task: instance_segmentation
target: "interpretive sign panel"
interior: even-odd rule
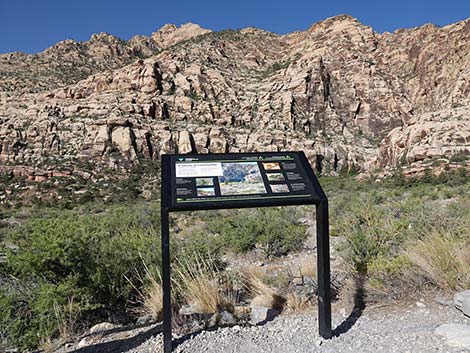
[[[313,173],[303,153],[293,152],[283,153],[253,153],[231,154],[191,155],[176,155],[170,156],[171,162],[171,201],[170,210],[226,208],[241,207],[253,207],[267,205],[277,205],[314,203],[320,199],[311,181]]]
[[[211,154],[203,155],[163,155],[161,163],[162,181],[161,194],[162,270],[163,304],[163,325],[164,353],[169,353],[173,350],[171,312],[171,279],[169,221],[169,213],[175,211],[281,206],[314,204],[316,208],[318,301],[319,333],[324,338],[332,338],[331,316],[328,201],[303,152],[268,152],[262,153]]]

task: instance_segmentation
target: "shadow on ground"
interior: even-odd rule
[[[129,338],[94,344],[86,347],[70,351],[70,353],[123,353],[128,351],[137,347],[152,337],[157,335],[162,332],[162,326],[161,324],[139,333]]]
[[[364,288],[365,280],[365,275],[359,275],[355,280],[354,306],[351,312],[347,318],[337,327],[333,331],[333,336],[337,337],[349,331],[354,325],[362,315],[365,308],[365,292]]]

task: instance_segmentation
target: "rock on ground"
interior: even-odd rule
[[[467,290],[456,293],[454,297],[454,303],[455,307],[461,311],[466,315],[470,317],[470,290]]]
[[[462,324],[444,324],[436,329],[435,333],[437,335],[445,337],[448,345],[453,347],[460,348],[468,349],[470,352],[470,326]]]

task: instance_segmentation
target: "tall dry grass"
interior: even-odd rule
[[[162,288],[161,281],[158,281],[152,276],[148,278],[150,283],[146,292],[143,297],[143,310],[147,313],[153,315],[158,321],[162,320],[163,316],[163,292]]]
[[[135,311],[139,314],[149,314],[156,318],[157,322],[163,319],[163,292],[161,283],[162,283],[161,275],[159,271],[151,271],[141,256],[140,255],[144,272],[143,274],[135,269],[135,279],[140,283],[137,285],[126,277],[127,280],[138,294],[139,299],[138,300],[139,308]],[[172,299],[173,301],[173,294]]]
[[[317,275],[316,272],[316,264],[314,260],[312,259],[304,259],[299,265],[299,273],[301,277],[310,277],[311,279],[315,279]]]
[[[53,305],[54,309],[54,313],[58,322],[59,336],[61,340],[65,341],[71,337],[76,333],[77,317],[77,304],[76,304],[73,296],[68,298],[67,299],[67,304],[64,306],[59,306],[55,301]]]
[[[444,290],[452,291],[466,289],[470,286],[470,253],[468,241],[450,233],[444,233],[441,231],[432,231],[429,235],[417,241],[415,245],[407,251],[407,255],[410,260],[420,271],[425,277],[435,285]]]
[[[308,298],[295,292],[292,292],[288,294],[285,306],[288,312],[303,312],[309,310],[314,307],[314,303]]]
[[[272,287],[267,284],[267,276],[265,272],[258,267],[254,266],[249,266],[243,270],[243,275],[245,286],[252,297],[251,306],[257,306],[270,307],[278,309],[282,309],[286,301],[282,296],[278,295],[276,291]]]
[[[194,261],[184,260],[178,260],[176,264],[173,268],[175,274],[174,283],[180,296],[183,297],[184,301],[194,309],[198,313],[210,314],[222,309],[226,309],[232,312],[234,305],[234,297],[230,295],[230,291],[225,291],[223,285],[220,274],[214,262],[210,259],[205,259],[201,257],[196,257]]]

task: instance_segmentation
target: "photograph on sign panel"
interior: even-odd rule
[[[214,196],[215,194],[215,189],[212,187],[206,187],[204,188],[198,188],[197,191],[197,196],[199,197]]]
[[[263,182],[259,167],[257,162],[227,162],[222,163],[223,175],[219,177],[220,189],[222,195],[245,195],[266,193],[266,189]]]
[[[270,185],[270,187],[273,193],[288,193],[289,191],[288,185],[286,184],[272,184],[274,185]]]
[[[277,162],[263,162],[262,164],[264,169],[267,170],[280,170],[280,164]]]
[[[267,173],[266,175],[269,181],[281,181],[285,180],[283,174],[279,173]]]
[[[212,186],[213,184],[213,178],[196,178],[196,184],[198,187],[201,186]]]

